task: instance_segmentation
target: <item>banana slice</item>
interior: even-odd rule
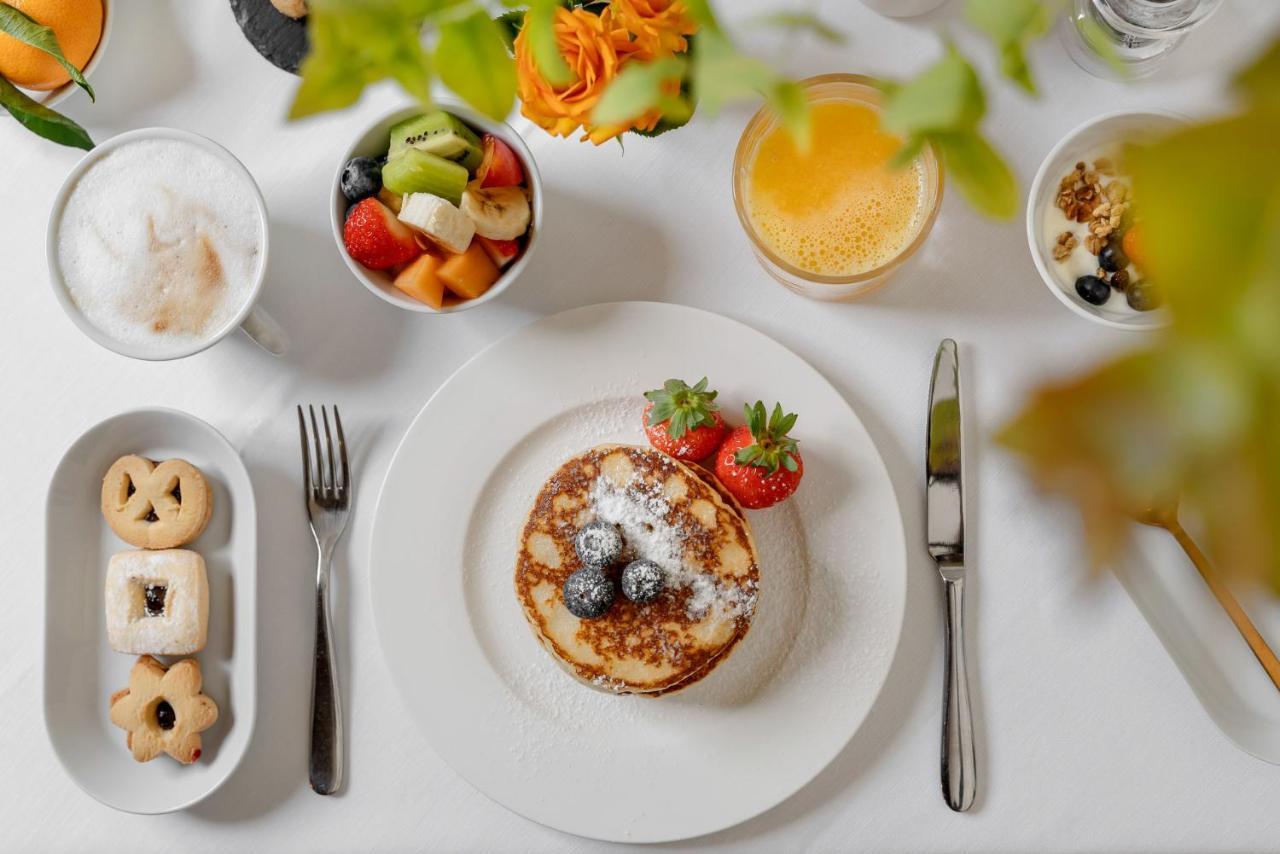
[[[428,193],[413,193],[404,196],[398,218],[408,225],[424,233],[434,241],[455,254],[466,251],[475,233],[475,226],[472,219],[445,199]]]
[[[530,225],[531,209],[523,188],[510,186],[483,189],[473,185],[463,192],[460,206],[461,210],[474,222],[476,234],[494,240],[513,240],[524,234]]]

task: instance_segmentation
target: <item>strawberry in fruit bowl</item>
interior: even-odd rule
[[[679,379],[668,379],[662,388],[645,392],[644,396],[648,401],[643,414],[644,428],[651,445],[656,449],[677,459],[688,462],[698,462],[710,456],[720,444],[727,430],[715,399],[717,391],[707,389],[708,379],[704,377],[691,387]]]
[[[347,251],[352,258],[371,269],[381,270],[399,266],[415,259],[422,253],[412,230],[399,220],[393,212],[374,197],[368,197],[353,205],[347,215],[343,230],[344,243]]]
[[[757,401],[754,407],[747,404],[744,408],[747,425],[735,428],[723,442],[716,454],[713,471],[726,488],[746,509],[763,509],[783,501],[795,492],[803,475],[803,462],[795,440],[788,435],[797,420],[797,414],[785,414],[780,404],[775,404],[772,414],[767,417],[763,402]]]

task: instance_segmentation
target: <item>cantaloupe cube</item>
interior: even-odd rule
[[[500,272],[478,241],[473,241],[464,253],[450,256],[440,265],[437,273],[449,290],[458,296],[467,299],[473,299],[479,297],[499,279]]]
[[[444,300],[445,283],[440,276],[440,269],[445,262],[437,256],[429,253],[424,253],[402,271],[394,280],[394,285],[410,296],[438,310],[442,308]]]

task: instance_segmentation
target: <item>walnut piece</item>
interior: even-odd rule
[[[1074,233],[1070,231],[1064,231],[1057,238],[1053,251],[1053,256],[1056,261],[1062,261],[1067,258],[1078,244],[1078,240]]]

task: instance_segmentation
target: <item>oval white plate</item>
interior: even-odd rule
[[[171,409],[143,409],[123,413],[96,424],[72,444],[53,473],[46,505],[46,556],[44,694],[46,729],[61,764],[84,791],[108,806],[129,812],[152,814],[184,809],[208,796],[230,776],[242,758],[250,741],[256,712],[256,511],[251,481],[238,454],[225,438],[202,420]],[[109,530],[99,509],[102,477],[116,458],[132,452],[154,459],[185,458],[203,471],[214,492],[214,512],[208,528],[191,547],[206,560],[210,593],[208,645],[199,655],[205,691],[219,706],[219,721],[203,734],[203,757],[185,768],[164,755],[148,763],[135,763],[125,745],[125,733],[108,721],[108,695],[126,685],[135,656],[114,652],[107,644],[104,611],[104,585],[108,560],[113,553],[132,548]]]
[[[441,757],[485,794],[530,819],[568,832],[610,841],[655,842],[699,836],[739,823],[782,801],[818,774],[840,751],[865,719],[888,674],[903,622],[906,578],[905,549],[899,508],[884,464],[862,424],[839,394],[803,360],[751,328],[710,313],[663,303],[618,303],[576,309],[532,324],[474,357],[437,391],[412,424],[393,459],[378,504],[372,537],[371,584],[375,619],[385,657],[411,715]],[[672,376],[693,380],[709,375],[729,419],[740,423],[742,401],[778,398],[800,417],[796,430],[806,464],[805,480],[793,501],[750,516],[762,556],[760,607],[751,630],[729,660],[694,688],[661,699],[619,697],[592,691],[564,674],[532,638],[511,586],[517,535],[535,493],[555,466],[575,452],[605,441],[642,442],[640,393]]]

